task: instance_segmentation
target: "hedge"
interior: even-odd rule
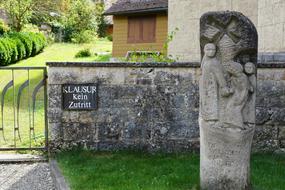
[[[29,57],[37,55],[39,53],[43,50],[47,43],[46,39],[44,35],[40,33],[22,32],[18,32],[20,33],[10,33],[0,38],[0,65],[3,66],[8,65]]]

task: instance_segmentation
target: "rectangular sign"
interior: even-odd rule
[[[97,109],[97,93],[98,95],[97,88],[98,90],[97,84],[64,84],[62,88],[62,93],[63,109],[66,110],[92,110]]]

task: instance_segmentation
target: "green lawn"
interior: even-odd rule
[[[198,189],[199,179],[199,156],[195,154],[158,154],[152,155],[145,153],[123,152],[110,153],[104,152],[80,151],[72,151],[58,154],[56,158],[63,173],[70,185],[72,190],[193,190]],[[284,190],[285,184],[285,155],[276,155],[260,154],[258,155],[253,155],[251,163],[251,174],[254,190]]]
[[[47,61],[108,61],[108,58],[110,58],[112,49],[112,42],[108,41],[104,39],[100,39],[102,40],[97,40],[90,44],[82,44],[60,43],[56,43],[51,45],[46,48],[45,48],[44,52],[34,57],[21,61],[16,64],[10,66],[44,66]],[[91,52],[95,54],[96,53],[107,53],[110,55],[102,56],[96,56],[94,55],[90,57],[84,58],[74,58],[75,54],[80,50],[85,49],[90,47]],[[102,58],[106,58],[104,59],[102,60]]]
[[[112,45],[112,43],[104,39],[98,40],[90,44],[78,44],[56,43],[46,47],[42,53],[36,56],[19,62],[9,66],[12,67],[26,67],[45,66],[46,62],[51,61],[107,61],[110,56]],[[28,92],[28,87],[22,92],[19,116],[19,124],[21,140],[16,133],[16,139],[17,147],[30,147],[30,137],[29,128],[32,124],[32,112],[29,112],[29,104],[32,111],[31,102],[32,102],[31,97]],[[5,96],[4,110],[3,113],[4,123],[3,123],[6,141],[4,141],[2,132],[0,130],[0,147],[14,147],[14,108],[16,108],[16,100],[13,107],[13,88],[10,88]],[[35,119],[35,136],[31,132],[32,145],[42,146],[44,142],[44,98],[43,87],[37,96]],[[14,93],[15,100],[19,88],[28,78],[28,72],[24,70],[14,72],[15,94]],[[35,87],[41,80],[44,73],[41,70],[29,71],[30,83],[30,95]],[[1,95],[4,87],[12,78],[12,74],[11,71],[4,70],[0,70],[0,91]],[[94,55],[87,58],[76,58],[74,57],[77,52],[86,48],[90,48],[90,49]],[[95,55],[101,52],[105,52],[104,56],[99,55]],[[1,119],[0,121],[0,127],[2,126]],[[0,114],[0,118],[2,118],[2,114]],[[15,113],[16,117],[17,113]]]

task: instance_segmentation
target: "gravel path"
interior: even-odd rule
[[[0,190],[55,190],[50,171],[49,164],[45,163],[33,163],[31,164],[0,164]]]

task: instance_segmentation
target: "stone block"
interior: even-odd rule
[[[62,123],[49,123],[49,134],[50,140],[56,142],[56,141],[60,141],[60,140],[63,136]]]
[[[49,123],[52,123],[61,122],[62,117],[62,113],[63,113],[61,109],[59,108],[51,108],[53,109],[48,109],[48,113],[47,114]]]
[[[96,126],[98,134],[98,140],[103,141],[111,141],[109,140],[115,141],[119,141],[121,138],[122,134],[122,130],[124,126],[123,123],[97,123]]]
[[[273,58],[275,62],[285,62],[285,53],[274,53],[274,57]]]
[[[63,123],[63,137],[64,141],[71,141],[75,142],[86,141],[93,141],[93,143],[96,139],[96,128],[94,124],[73,123]]]
[[[273,125],[257,125],[256,128],[254,136],[253,145],[253,151],[261,151],[259,150],[268,151],[273,151],[277,149],[278,147],[278,127],[277,127]]]
[[[274,109],[271,117],[272,123],[281,125],[285,125],[285,108],[281,109]]]
[[[82,111],[79,113],[79,117],[78,121],[83,124],[90,124],[95,122],[93,115],[93,112],[91,111]]]
[[[257,107],[256,110],[256,124],[261,125],[266,123],[271,122],[271,118],[272,112],[269,108],[263,107]]]
[[[62,105],[62,102],[61,85],[49,85],[48,88],[48,107],[51,108],[55,108],[60,109]]]
[[[122,140],[125,141],[133,140],[134,141],[140,141],[145,142],[151,138],[151,124],[149,123],[139,123],[135,121],[129,121],[131,122],[126,122],[124,125],[122,133]]]
[[[281,148],[284,150],[282,151],[284,154],[285,150],[284,152],[285,146],[285,140],[281,140],[280,143],[280,148]]]
[[[71,123],[77,123],[79,122],[79,118],[80,114],[78,111],[64,111],[62,114],[62,122]]]
[[[170,127],[167,134],[167,138],[165,139],[191,139],[198,138],[199,136],[199,127],[198,122],[192,122],[192,120],[180,120],[182,121],[172,122],[170,123]]]
[[[284,140],[285,143],[285,125],[283,126],[279,126],[279,138],[280,140]],[[284,145],[285,145],[285,144],[284,143]]]

